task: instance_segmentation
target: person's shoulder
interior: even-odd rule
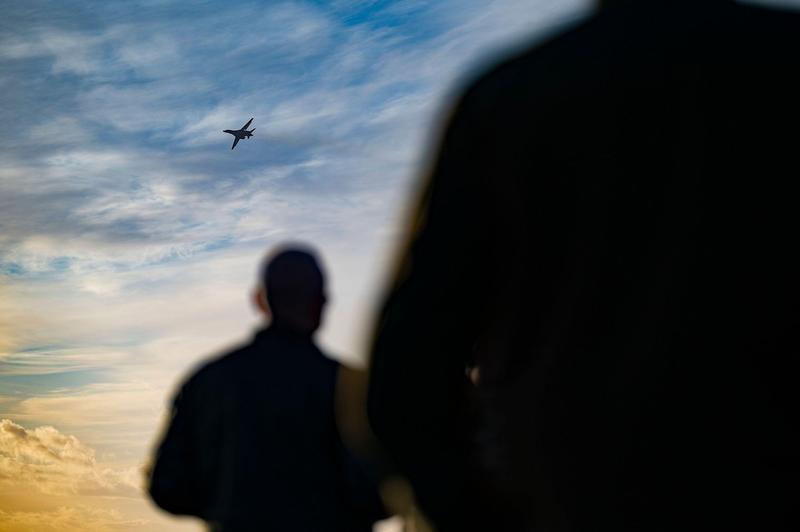
[[[679,29],[669,25],[680,20],[677,10],[663,5],[659,2],[631,2],[621,6],[598,10],[572,19],[553,28],[543,36],[540,32],[510,50],[474,75],[463,93],[465,101],[498,101],[501,93],[505,100],[510,93],[518,92],[530,100],[531,91],[541,92],[550,88],[572,82],[575,75],[594,74],[598,68],[603,68],[610,61],[625,61],[630,53],[640,53],[641,47],[647,47],[650,43],[664,40],[662,34],[671,34]]]
[[[726,2],[728,9],[733,13],[738,24],[745,24],[751,26],[756,26],[760,24],[776,26],[777,27],[796,28],[800,21],[800,8],[796,7],[782,6],[777,3],[771,5],[767,2],[755,2],[751,3],[737,2]]]
[[[512,104],[516,95],[528,101],[555,88],[561,83],[564,74],[574,66],[581,68],[586,66],[586,51],[592,48],[588,43],[596,38],[598,27],[608,24],[601,15],[593,14],[581,18],[577,17],[554,28],[544,37],[537,35],[507,50],[500,56],[476,70],[466,79],[456,105],[462,112],[485,112],[499,103]]]
[[[189,375],[185,380],[182,389],[193,389],[206,387],[210,385],[217,385],[218,383],[228,381],[231,373],[236,371],[242,360],[245,360],[250,353],[256,348],[255,343],[251,342],[243,343],[222,352],[200,363]]]
[[[784,55],[788,56],[795,60],[797,44],[800,39],[800,12],[797,8],[793,10],[763,5],[752,5],[736,3],[729,6],[730,14],[727,18],[725,30],[733,35],[734,41],[755,51],[762,49],[769,48],[770,54],[762,57],[766,62]]]
[[[508,52],[469,78],[458,102],[458,108],[483,110],[500,102],[513,102],[515,94],[530,103],[538,95],[579,87],[581,79],[603,80],[607,77],[609,68],[629,69],[631,65],[656,64],[680,54],[679,49],[685,49],[687,54],[696,54],[698,49],[719,41],[738,42],[755,52],[760,48],[773,48],[776,60],[787,47],[777,44],[789,39],[793,42],[800,40],[800,12],[720,0],[684,1],[631,2],[573,19],[552,31],[544,38],[537,36]]]
[[[341,363],[334,357],[332,355],[321,348],[315,343],[313,343],[313,348],[319,359],[324,366],[335,371],[336,371],[341,367]]]

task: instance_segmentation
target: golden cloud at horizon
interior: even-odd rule
[[[44,494],[63,495],[73,494],[115,496],[137,496],[141,489],[141,472],[135,467],[119,469],[103,466],[97,462],[94,449],[82,443],[74,436],[63,434],[53,427],[47,426],[28,429],[8,419],[1,419],[0,424],[0,486],[11,484],[17,490],[37,491]]]
[[[125,517],[118,510],[97,508],[81,505],[75,506],[61,506],[53,510],[36,512],[20,511],[5,511],[0,508],[0,532],[104,532],[108,530],[131,529],[147,525],[148,521],[144,519],[130,519]]]
[[[97,460],[95,450],[72,435],[65,434],[51,426],[27,428],[9,419],[0,419],[0,532],[104,532],[114,530],[147,530],[155,526],[159,529],[170,529],[168,525],[154,522],[141,489],[142,475],[139,467],[110,467]]]

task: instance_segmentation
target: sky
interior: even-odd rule
[[[154,508],[142,493],[142,468],[149,458],[173,390],[187,372],[207,358],[249,338],[260,321],[250,301],[261,257],[274,245],[289,241],[309,242],[319,250],[329,276],[331,301],[319,341],[333,356],[353,365],[363,364],[370,325],[407,212],[449,103],[462,85],[509,49],[546,38],[589,13],[590,0],[361,0],[237,2],[85,1],[4,2],[0,29],[0,295],[0,532],[22,530],[200,530],[197,521],[172,519]],[[220,130],[240,128],[251,116],[258,131],[231,151],[232,137]]]
[[[439,0],[435,2],[362,0],[241,2],[87,2],[35,1],[4,3],[0,33],[0,253],[0,530],[199,530],[197,521],[172,519],[154,508],[142,493],[142,468],[149,458],[175,386],[198,363],[250,337],[260,321],[250,301],[260,260],[270,247],[289,240],[310,243],[319,250],[329,276],[331,301],[319,341],[332,355],[354,365],[363,364],[371,319],[419,177],[453,93],[503,51],[572,23],[587,11],[587,0]],[[252,116],[256,133],[231,151],[232,137],[220,130],[239,128]]]

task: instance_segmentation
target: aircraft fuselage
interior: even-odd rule
[[[231,134],[240,139],[242,139],[252,137],[252,131],[244,130],[223,130],[223,132]]]

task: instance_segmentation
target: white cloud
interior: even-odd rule
[[[0,78],[3,88],[22,82],[12,121],[31,125],[12,145],[0,146],[0,267],[11,273],[2,277],[0,300],[0,377],[34,383],[22,392],[0,396],[0,413],[35,430],[7,424],[8,440],[20,432],[64,454],[67,444],[52,435],[75,434],[72,452],[89,460],[81,465],[2,446],[3,471],[14,478],[34,469],[50,492],[107,493],[131,488],[138,464],[148,456],[163,409],[177,381],[201,359],[248,335],[258,321],[248,302],[259,260],[268,247],[288,238],[319,245],[331,278],[333,298],[320,340],[340,357],[363,361],[376,296],[387,272],[387,260],[402,229],[398,223],[444,98],[476,58],[570,11],[586,1],[507,0],[438,5],[413,1],[396,3],[379,16],[394,17],[398,25],[350,21],[346,13],[371,3],[340,2],[322,6],[285,2],[240,6],[182,17],[179,25],[166,14],[172,6],[142,6],[134,23],[98,7],[96,30],[58,29],[54,23],[0,42],[0,59],[21,70],[22,80]],[[35,511],[4,511],[1,522],[58,523],[64,530],[81,520],[99,529],[136,524],[121,514],[90,514],[72,503]],[[256,137],[230,151],[230,138],[219,130],[238,126],[255,115]],[[44,389],[62,371],[79,380]],[[407,25],[419,13],[425,13],[425,32]],[[52,102],[49,114],[39,115],[41,102]]]
[[[122,62],[147,74],[153,66],[165,63],[171,63],[179,60],[180,49],[177,42],[173,35],[166,33],[160,33],[144,39],[134,26],[124,32],[130,37],[117,47],[116,54]]]
[[[53,117],[46,117],[39,122],[26,129],[25,134],[26,132],[29,142],[39,144],[48,144],[64,146],[77,145],[84,145],[89,143],[93,140],[93,136],[87,129],[84,124],[78,117],[66,114]]]
[[[296,61],[317,53],[321,52],[330,41],[335,23],[326,16],[324,12],[310,4],[294,2],[275,2],[270,5],[266,4],[255,17],[236,25],[236,30],[228,35],[228,43],[223,41],[220,45],[223,49],[228,44],[235,44],[232,50],[228,51],[225,55],[252,54],[277,56]]]
[[[0,44],[0,57],[7,59],[20,60],[41,57],[52,57],[52,73],[69,73],[83,75],[96,71],[102,66],[98,48],[104,41],[103,37],[94,33],[67,31],[51,28],[28,35],[23,39],[18,38],[8,38]]]
[[[99,495],[121,495],[136,496],[140,488],[140,474],[134,467],[122,470],[105,467],[97,463],[94,450],[81,442],[74,436],[63,434],[51,426],[44,426],[33,429],[27,429],[7,419],[1,419],[0,424],[0,483],[12,485],[21,490],[34,489],[47,494],[71,494],[84,493]]]
[[[84,346],[79,348],[61,347],[44,348],[19,351],[8,350],[2,358],[3,364],[0,370],[0,375],[4,376],[19,375],[44,375],[58,373],[90,370],[112,366],[115,362],[125,358],[126,354],[116,349],[99,346]],[[9,347],[18,346],[16,342],[9,342]]]

